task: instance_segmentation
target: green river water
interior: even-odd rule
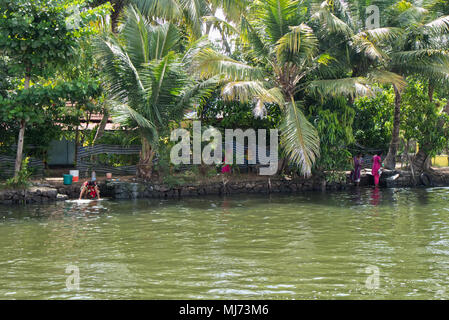
[[[449,188],[417,189],[362,189],[328,193],[314,192],[295,195],[272,195],[193,198],[178,200],[99,201],[86,204],[67,202],[36,206],[0,206],[0,299],[449,299]],[[71,273],[66,266],[73,266],[79,270],[79,288],[67,287],[66,282]]]

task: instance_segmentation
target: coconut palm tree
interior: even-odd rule
[[[150,19],[158,21],[164,21],[173,23],[186,29],[189,39],[193,41],[197,40],[202,36],[208,34],[213,25],[223,34],[232,32],[232,27],[228,22],[239,22],[242,13],[247,9],[249,0],[131,0],[142,13]],[[216,11],[220,9],[223,15],[226,19],[220,19],[215,16]],[[222,39],[228,44],[225,37]]]
[[[433,89],[437,82],[447,82],[449,74],[449,55],[447,51],[447,36],[449,32],[449,16],[445,16],[435,19],[426,9],[415,6],[411,3],[403,0],[392,6],[387,12],[388,19],[386,24],[402,29],[402,35],[394,41],[389,49],[389,55],[391,58],[388,65],[389,70],[404,76],[413,75],[417,75],[428,80],[429,85],[428,90],[430,103],[433,99]],[[396,164],[396,156],[399,143],[401,100],[401,89],[394,85],[395,99],[395,105],[392,138],[387,156],[384,162],[386,168],[394,169]],[[426,152],[426,148],[422,148],[414,160],[414,165],[418,171],[425,169],[425,164],[427,157]]]
[[[325,0],[312,13],[310,24],[314,30],[320,42],[321,50],[329,53],[332,57],[332,61],[336,70],[340,73],[349,73],[353,77],[362,76],[366,76],[371,80],[383,83],[394,83],[400,86],[405,84],[401,76],[390,72],[385,69],[385,65],[389,58],[387,53],[382,46],[383,43],[388,43],[400,36],[402,30],[400,28],[384,27],[380,27],[372,29],[366,28],[356,8],[342,0]]]
[[[201,97],[210,93],[215,84],[213,79],[205,83],[195,83],[193,78],[189,77],[185,72],[193,52],[200,47],[202,42],[195,43],[183,56],[177,50],[181,36],[176,26],[170,23],[156,24],[145,16],[134,5],[130,5],[125,9],[118,34],[106,33],[101,36],[96,45],[96,54],[106,78],[106,89],[113,104],[112,110],[116,120],[138,130],[141,138],[142,148],[138,170],[138,175],[143,178],[150,179],[152,172],[152,161],[156,152],[160,136],[167,133],[169,121],[173,119],[181,119],[185,109],[189,107]]]
[[[249,8],[250,15],[242,15],[240,23],[240,37],[247,45],[245,49],[249,63],[234,60],[209,48],[201,50],[197,55],[193,65],[203,78],[220,74],[225,84],[221,92],[224,99],[246,101],[253,101],[255,106],[254,111],[255,115],[264,115],[264,103],[276,103],[282,108],[283,120],[281,127],[281,144],[286,154],[292,163],[296,164],[305,176],[309,176],[314,163],[320,152],[319,139],[316,129],[307,120],[303,113],[304,99],[308,96],[325,98],[331,96],[346,95],[350,97],[371,94],[372,90],[368,84],[376,77],[376,73],[371,74],[372,79],[361,74],[352,77],[349,72],[340,72],[332,62],[336,59],[326,52],[320,52],[320,44],[311,27],[306,23],[310,17],[301,2],[294,0],[259,0],[254,3],[254,7]],[[397,78],[388,73],[388,78]]]

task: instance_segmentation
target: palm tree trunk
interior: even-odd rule
[[[385,159],[384,164],[385,168],[389,169],[394,170],[396,165],[396,156],[399,144],[399,139],[400,119],[400,115],[401,109],[400,111],[401,101],[401,94],[397,87],[394,84],[393,86],[395,94],[395,101],[394,118],[393,125],[392,138],[387,156]]]
[[[222,39],[222,43],[224,44],[225,50],[228,53],[226,54],[231,54],[231,49],[227,40],[225,36],[225,34],[222,29],[221,26],[218,25],[217,27],[221,35]]]
[[[426,171],[430,169],[431,160],[428,154],[425,150],[426,150],[425,146],[420,146],[420,148],[418,152],[414,158],[413,157],[412,165],[415,171],[417,172],[421,172]]]
[[[412,165],[415,169],[416,170],[421,172],[423,171],[427,171],[430,169],[431,165],[431,158],[426,150],[432,149],[425,146],[420,146],[420,148],[413,160]],[[432,81],[429,81],[428,90],[428,94],[429,102],[433,102],[434,86]],[[449,106],[449,101],[448,103],[443,110],[446,112]]]
[[[79,141],[79,129],[77,124],[75,134],[75,151],[74,160],[74,164],[75,168],[77,166],[78,152],[80,144]]]
[[[428,90],[428,97],[430,102],[433,102],[434,87],[432,83],[430,82],[429,81]]]
[[[107,124],[109,118],[109,114],[107,110],[105,108],[103,112],[103,117],[98,128],[94,139],[92,144],[95,145],[102,136],[104,133],[105,128]]]
[[[17,145],[17,151],[16,155],[15,166],[14,177],[17,177],[21,169],[23,153],[24,139],[25,130],[26,126],[26,122],[23,118],[20,122],[20,126]],[[25,90],[30,88],[30,75],[26,75],[25,79],[24,88]]]
[[[154,150],[151,146],[148,140],[144,137],[142,137],[142,148],[140,156],[140,161],[138,165],[137,176],[145,180],[147,180],[151,179],[152,174],[153,164],[152,162],[155,155],[155,151]]]
[[[15,169],[14,176],[17,177],[21,169],[23,154],[24,136],[25,132],[26,124],[25,120],[21,120],[20,123],[20,128],[19,133],[17,146],[17,150],[15,164]]]

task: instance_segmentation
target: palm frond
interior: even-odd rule
[[[194,58],[192,64],[192,71],[198,72],[201,77],[211,77],[217,75],[222,75],[227,79],[233,81],[247,79],[245,80],[259,79],[263,76],[263,72],[261,69],[253,67],[241,62],[232,59],[225,55],[219,53],[210,48],[204,48],[197,53]]]
[[[400,75],[396,73],[387,71],[385,70],[377,70],[371,72],[367,75],[367,79],[371,82],[385,84],[391,84],[396,86],[400,90],[406,86],[406,82],[404,78]]]
[[[358,34],[363,35],[364,35],[370,39],[371,39],[377,42],[390,42],[395,40],[400,37],[403,33],[403,29],[394,27],[380,27],[382,28],[377,28],[364,30]]]
[[[171,106],[174,106],[181,95],[186,82],[186,77],[183,72],[182,65],[175,54],[176,53],[170,52],[161,59],[159,60],[154,60],[144,66],[146,67],[143,72],[143,78],[146,88],[151,88],[146,96],[146,98],[152,106],[145,115],[148,119],[157,119],[158,123],[162,123],[161,110],[165,110]]]
[[[111,110],[111,114],[114,121],[120,123],[124,123],[130,120],[134,121],[139,127],[149,129],[155,129],[155,124],[148,119],[143,116],[127,104],[121,104],[117,103],[112,105]]]
[[[438,18],[424,25],[424,27],[425,31],[433,36],[438,36],[449,33],[449,16],[444,16],[439,18]]]
[[[227,21],[239,22],[242,17],[243,13],[247,12],[248,8],[252,1],[253,0],[211,0],[213,7],[222,9]]]
[[[421,7],[413,6],[411,6],[411,7],[403,11],[396,16],[392,18],[391,25],[393,26],[406,27],[420,22],[425,15],[429,13],[428,12],[427,10]]]
[[[209,8],[207,1],[201,0],[180,0],[184,13],[184,17],[191,30],[191,37],[195,40],[201,37],[202,31],[202,26],[203,22],[202,17],[206,15],[211,15],[212,13]]]
[[[252,49],[257,57],[267,58],[269,54],[269,47],[266,45],[257,31],[245,17],[242,17],[240,25],[241,30],[240,31],[240,36],[243,42],[251,45]]]
[[[241,102],[246,102],[254,100],[259,100],[264,103],[275,103],[281,106],[284,104],[284,100],[280,90],[269,90],[264,87],[264,83],[260,81],[237,81],[233,82],[229,82],[223,87],[222,91],[222,95],[224,99],[230,101],[237,100]]]
[[[367,79],[360,77],[355,77],[351,78],[334,79],[318,80],[313,80],[308,83],[307,91],[312,94],[316,95],[320,97],[333,96],[337,96],[341,95],[355,97],[365,96],[369,96],[373,95],[373,91],[367,84]]]
[[[150,54],[149,50],[150,44],[149,33],[152,27],[150,22],[133,6],[129,5],[125,10],[123,16],[123,23],[121,27],[121,34],[126,42],[127,51],[129,54],[135,66],[139,66],[144,63],[147,63],[150,59]]]
[[[388,55],[380,48],[376,44],[375,42],[371,41],[365,36],[362,34],[358,34],[353,36],[351,45],[355,52],[360,53],[364,55],[368,58],[372,60],[384,60],[388,59]]]
[[[217,89],[220,84],[220,77],[216,76],[202,81],[197,81],[195,84],[190,86],[185,89],[179,102],[179,105],[185,107],[183,108],[189,107],[193,107],[205,104],[212,95],[215,90]]]
[[[178,30],[174,24],[170,23],[167,23],[153,27],[151,32],[149,36],[150,38],[150,55],[151,59],[160,59],[174,49],[177,45],[181,37]]]
[[[124,48],[114,35],[105,35],[95,43],[94,52],[103,70],[107,84],[107,90],[111,98],[123,101],[133,100],[140,101],[141,93],[145,91],[139,72]]]
[[[215,16],[203,16],[203,21],[212,25],[215,27],[220,26],[220,28],[224,31],[229,34],[239,34],[239,33],[235,26],[223,19],[221,19]]]
[[[265,28],[265,31],[271,43],[275,44],[283,35],[289,31],[289,26],[293,26],[301,23],[298,9],[299,7],[299,1],[295,0],[264,0],[262,3],[262,7],[258,14],[260,15],[263,24]]]
[[[331,33],[341,34],[347,37],[351,37],[353,34],[351,27],[346,23],[330,12],[329,6],[325,1],[318,11],[312,15],[312,20],[318,20],[321,26],[322,32]]]
[[[120,32],[121,37],[124,39],[127,51],[135,66],[139,66],[144,63],[148,63],[151,59],[159,59],[175,48],[180,39],[180,35],[175,25],[171,23],[166,23],[159,25],[154,25],[145,17],[141,13],[136,7],[129,5],[125,11],[122,19],[124,20]]]
[[[207,35],[205,35],[197,40],[189,44],[189,45],[186,49],[181,61],[187,68],[191,68],[195,58],[200,52],[206,48],[210,48],[211,44],[209,40]]]
[[[290,27],[290,31],[283,36],[277,41],[276,50],[278,58],[280,61],[282,56],[295,55],[300,55],[303,59],[308,59],[312,58],[317,50],[318,45],[318,41],[313,33],[312,29],[304,24],[298,26]]]
[[[393,70],[397,70],[406,75],[411,74],[419,74],[429,79],[447,78],[449,74],[449,53],[442,50],[417,50],[413,51],[409,51],[397,52],[391,55],[392,59],[391,65]]]
[[[134,1],[135,5],[144,16],[156,18],[161,19],[167,21],[172,21],[182,19],[183,12],[183,8],[178,0],[166,0],[162,1],[160,0],[140,0],[138,1]]]
[[[286,105],[283,112],[284,116],[280,129],[281,129],[281,140],[282,146],[290,162],[298,166],[304,176],[306,177],[310,176],[313,165],[320,154],[320,140],[316,129],[306,118],[300,109],[296,105],[294,101]]]

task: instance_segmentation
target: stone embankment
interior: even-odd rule
[[[101,196],[116,199],[161,198],[174,198],[210,195],[255,194],[284,193],[293,193],[307,191],[345,190],[354,186],[348,176],[346,181],[330,183],[315,176],[309,179],[290,179],[279,177],[261,177],[257,180],[243,181],[242,180],[199,184],[197,183],[178,185],[157,184],[148,182],[103,181],[99,181]],[[79,197],[81,182],[73,185],[51,184],[36,185],[26,190],[6,190],[0,191],[0,204],[46,203],[60,200],[75,199]],[[408,171],[385,171],[381,177],[380,186],[393,188],[425,186],[449,186],[449,174],[423,174],[415,177]],[[374,184],[371,174],[362,173],[360,185],[365,186]]]

